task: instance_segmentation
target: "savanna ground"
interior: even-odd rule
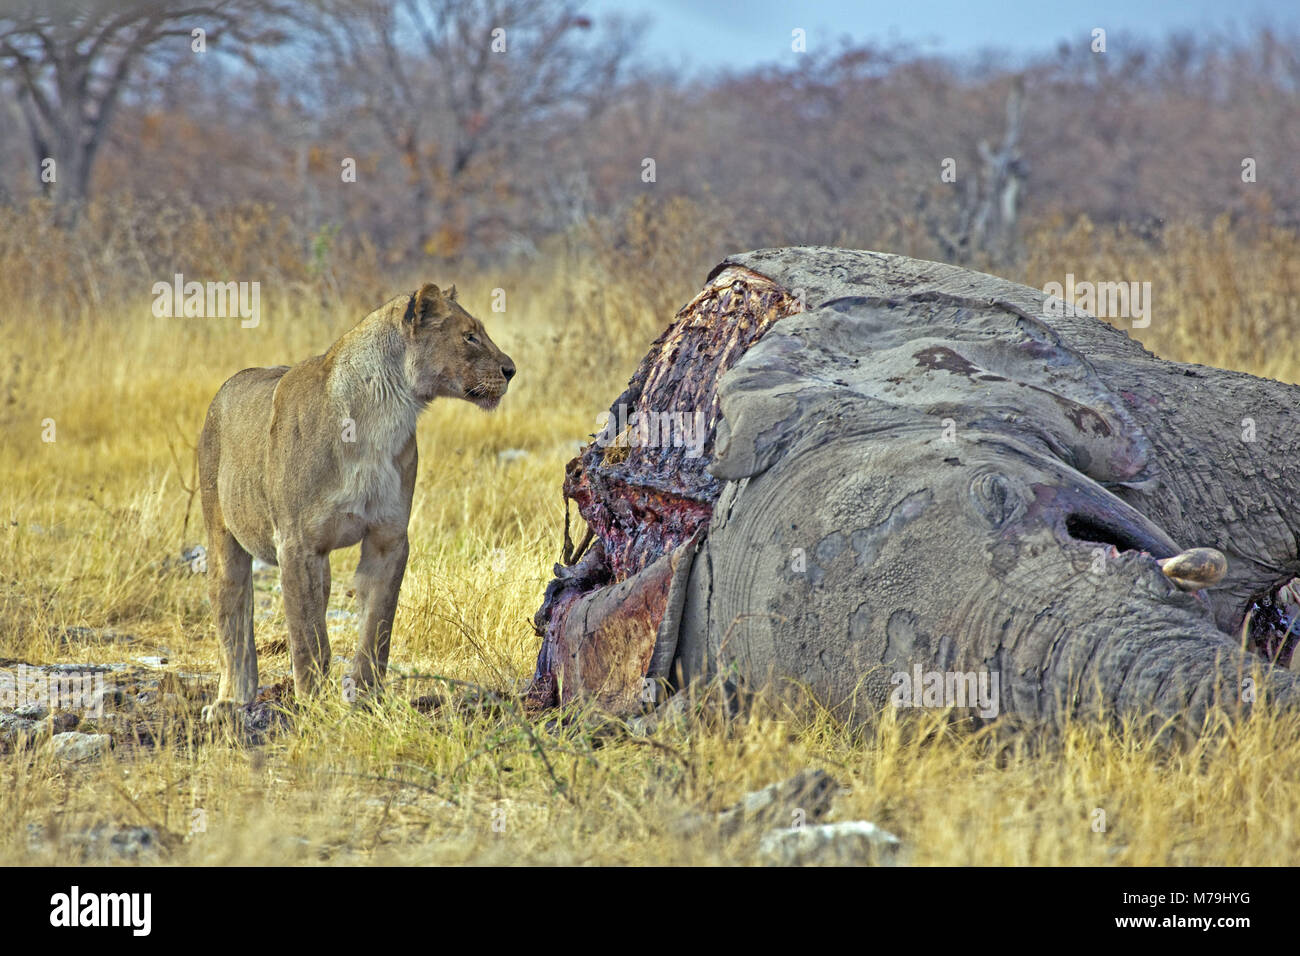
[[[0,238],[0,665],[129,663],[108,677],[160,680],[151,702],[109,706],[119,714],[82,724],[117,736],[104,759],[67,764],[40,742],[0,757],[0,864],[122,861],[86,836],[150,827],[158,844],[136,858],[177,864],[294,863],[751,863],[759,833],[683,832],[683,815],[726,808],[743,794],[813,766],[827,769],[843,787],[833,818],[873,821],[903,839],[903,860],[917,864],[1276,864],[1300,859],[1300,731],[1265,714],[1180,749],[1154,748],[1143,735],[1079,724],[1052,741],[956,732],[935,715],[900,722],[889,712],[873,730],[852,734],[813,707],[761,706],[740,720],[694,719],[640,737],[588,721],[526,720],[510,702],[539,648],[530,623],[559,552],[564,519],[560,488],[564,468],[655,336],[698,287],[714,259],[605,255],[566,246],[509,272],[392,275],[362,260],[345,281],[322,250],[298,273],[272,220],[244,215],[245,231],[195,221],[179,234],[208,257],[183,269],[133,259],[130,231],[53,232],[34,213]],[[208,740],[196,717],[202,696],[215,690],[216,646],[204,579],[178,557],[203,539],[191,453],[209,399],[225,377],[246,366],[291,363],[321,351],[370,308],[425,279],[451,283],[518,365],[519,375],[495,414],[443,399],[422,417],[410,554],[394,640],[391,692],[374,710],[354,710],[335,694],[303,710],[293,728],[255,746]],[[1300,242],[1294,234],[1172,226],[1155,242],[1085,223],[1042,222],[1024,238],[1025,259],[1000,273],[1038,287],[1065,277],[1151,281],[1154,298],[1151,327],[1136,333],[1156,354],[1300,382],[1291,323],[1300,310]],[[207,275],[263,279],[261,325],[244,330],[237,319],[154,318],[148,287],[180,270],[200,279]],[[256,622],[263,685],[289,675],[283,612],[271,569],[258,575]],[[333,555],[334,684],[356,643],[348,586],[357,548]],[[468,700],[499,695],[501,707],[414,708],[409,701],[438,690]],[[136,743],[124,728],[148,726],[159,740]],[[490,311],[495,288],[506,289],[506,312]],[[45,419],[54,420],[55,441],[42,441]]]

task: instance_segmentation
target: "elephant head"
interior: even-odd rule
[[[1290,627],[1275,596],[1300,570],[1300,464],[1300,388],[1230,372],[1161,361],[1116,329],[1036,290],[954,267],[863,251],[800,248],[759,251],[725,260],[652,350],[619,403],[649,416],[702,410],[708,432],[697,463],[666,442],[595,443],[570,465],[565,487],[592,529],[596,545],[573,566],[560,566],[536,621],[543,640],[532,700],[596,696],[609,707],[631,707],[646,697],[647,680],[663,678],[672,689],[717,675],[753,686],[795,681],[851,721],[891,703],[969,707],[986,719],[1006,712],[1037,720],[1088,710],[1198,720],[1211,705],[1248,705],[1267,690],[1281,704],[1293,698]]]

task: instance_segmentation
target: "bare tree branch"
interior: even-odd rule
[[[208,43],[216,44],[224,34],[239,40],[243,46],[229,51],[247,58],[250,47],[279,39],[273,28],[255,29],[284,15],[286,8],[280,0],[218,0],[192,5],[174,0],[85,0],[79,3],[30,4],[0,16],[0,73],[17,83],[29,131],[38,168],[47,159],[55,160],[55,180],[44,184],[59,205],[74,208],[86,197],[95,159],[128,81],[143,55],[169,38],[189,36],[197,25],[205,29]]]

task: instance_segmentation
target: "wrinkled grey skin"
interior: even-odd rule
[[[794,680],[849,719],[885,706],[894,690],[893,675],[914,669],[998,673],[999,711],[1037,720],[1085,711],[1178,718],[1194,728],[1211,704],[1243,705],[1243,680],[1262,667],[1244,700],[1267,691],[1274,707],[1295,699],[1293,675],[1241,652],[1237,636],[1248,602],[1300,573],[1300,388],[1237,373],[1158,360],[1119,330],[1057,302],[1065,316],[1047,315],[1045,294],[989,275],[896,256],[828,247],[753,251],[722,263],[743,266],[804,294],[807,311],[780,320],[720,382],[722,414],[711,473],[727,481],[694,564],[677,634],[677,683],[724,675],[750,685]],[[1214,589],[1187,594],[1162,575],[1156,560],[1198,545],[1219,548],[1229,559],[1229,575]],[[1255,441],[1242,440],[1245,419],[1254,421]]]

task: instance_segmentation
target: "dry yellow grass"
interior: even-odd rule
[[[945,730],[937,716],[899,724],[890,714],[872,733],[852,735],[812,707],[761,706],[747,719],[662,728],[648,741],[574,726],[554,732],[510,712],[452,710],[430,718],[405,703],[437,682],[410,679],[373,712],[355,712],[331,698],[309,708],[294,731],[253,749],[183,739],[159,748],[122,746],[100,763],[62,766],[43,749],[0,757],[0,864],[76,862],[93,827],[153,826],[164,838],[157,859],[177,863],[742,863],[752,860],[756,834],[685,836],[677,825],[686,812],[725,807],[743,793],[812,766],[825,767],[849,792],[835,804],[838,819],[870,819],[903,837],[906,860],[917,864],[1271,864],[1300,858],[1300,735],[1293,724],[1266,716],[1225,730],[1184,751],[1157,750],[1136,734],[1077,725],[1055,740],[999,739]],[[217,655],[202,576],[162,566],[203,537],[196,501],[187,518],[194,441],[208,400],[222,380],[241,367],[295,361],[322,349],[360,315],[368,296],[415,284],[334,284],[351,291],[319,301],[303,276],[264,289],[261,327],[243,330],[234,319],[157,319],[150,313],[147,284],[131,287],[95,256],[50,268],[73,288],[36,284],[24,269],[38,252],[11,239],[0,247],[0,537],[0,656],[34,663],[118,661],[165,653],[168,671],[212,673]],[[420,424],[421,463],[393,659],[400,674],[434,674],[505,692],[530,672],[538,644],[529,624],[559,549],[563,466],[669,315],[648,313],[609,276],[522,272],[455,276],[463,300],[518,363],[519,375],[500,411],[488,416],[464,403],[438,402]],[[1297,381],[1300,368],[1285,336],[1300,284],[1300,249],[1294,236],[1235,237],[1223,228],[1173,230],[1162,249],[1081,225],[1046,227],[1026,243],[1032,254],[1015,278],[1040,286],[1063,275],[1154,282],[1157,310],[1146,340],[1158,353]],[[55,636],[74,626],[115,628],[138,638],[130,645],[60,644]],[[350,609],[347,586],[357,551],[335,554],[333,608]],[[701,261],[663,285],[684,302],[711,263]],[[258,625],[259,648],[285,634],[277,596]],[[289,673],[283,653],[261,660],[264,684]],[[346,627],[334,635],[335,662],[353,652],[354,632]],[[507,312],[489,312],[491,289],[507,289]],[[45,419],[54,420],[56,441],[41,440]],[[103,280],[89,302],[85,275]]]

